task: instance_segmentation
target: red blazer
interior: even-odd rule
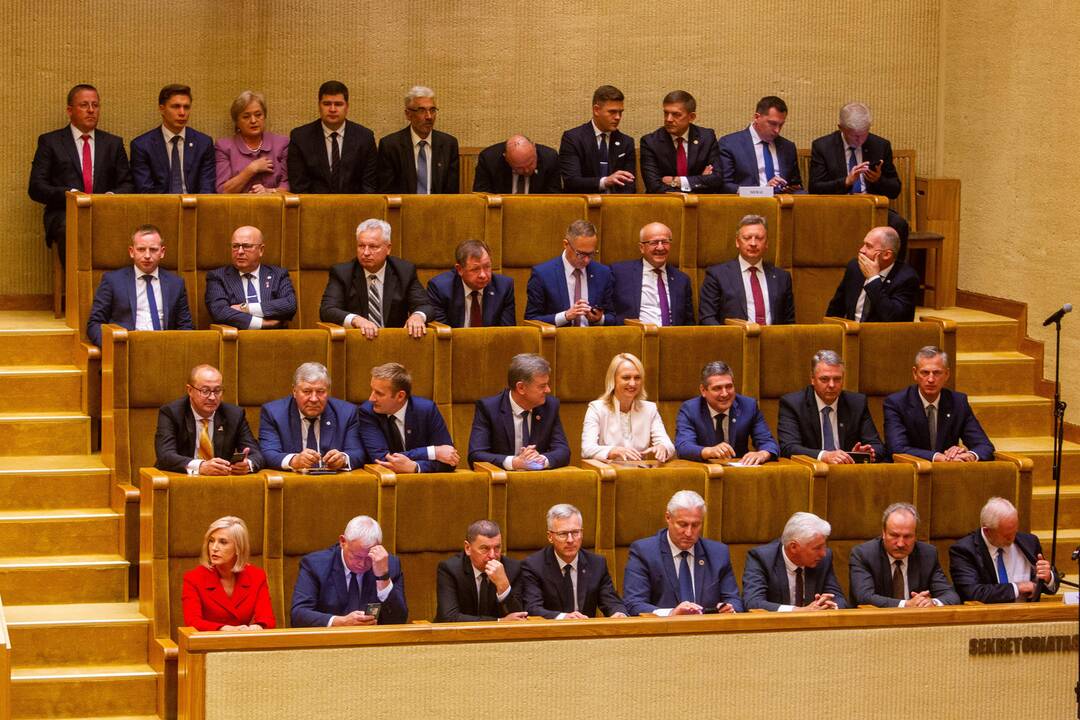
[[[272,628],[276,626],[271,604],[265,571],[250,564],[236,574],[233,594],[230,598],[224,591],[219,576],[215,570],[200,565],[185,573],[183,580],[182,599],[184,625],[203,631],[219,630],[223,625],[239,625],[258,624],[264,628]]]

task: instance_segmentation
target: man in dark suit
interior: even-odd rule
[[[156,467],[161,470],[192,475],[231,475],[254,473],[264,466],[263,456],[251,432],[242,408],[221,401],[223,390],[221,373],[214,367],[203,364],[192,368],[186,388],[187,396],[160,407],[155,437]]]
[[[584,220],[576,220],[570,224],[563,240],[564,252],[557,257],[533,267],[527,286],[527,302],[524,317],[560,326],[579,326],[610,325],[615,323],[612,273],[608,267],[594,260],[599,245],[595,225]]]
[[[677,192],[717,192],[721,185],[719,147],[714,130],[692,124],[696,118],[696,100],[689,92],[679,90],[668,93],[663,100],[664,125],[640,139],[641,171],[646,193]]]
[[[442,416],[437,407],[431,400],[412,395],[412,376],[402,364],[391,362],[371,368],[370,398],[359,406],[360,433],[364,445],[373,461],[398,473],[452,472],[460,460]]]
[[[426,321],[432,311],[427,302],[427,294],[418,279],[415,266],[406,260],[389,256],[391,245],[391,229],[389,223],[376,219],[367,219],[357,227],[357,259],[337,264],[331,267],[320,306],[320,320],[360,329],[367,339],[374,339],[382,327],[405,327],[411,337],[417,338],[426,334]]]
[[[616,324],[623,324],[628,319],[638,319],[644,322],[662,326],[695,325],[690,277],[668,263],[672,242],[672,232],[665,224],[654,222],[643,226],[639,234],[639,247],[642,258],[614,263],[611,267],[614,284],[613,292]]]
[[[563,133],[559,151],[559,161],[564,191],[570,193],[632,193],[636,192],[634,175],[636,160],[633,139],[618,130],[624,110],[624,97],[621,91],[611,85],[602,85],[594,91],[592,102],[592,120]]]
[[[925,346],[916,353],[913,370],[915,384],[886,397],[884,403],[884,428],[889,452],[910,454],[934,462],[965,462],[994,460],[994,447],[975,416],[965,394],[945,387],[950,374],[947,353],[935,346]]]
[[[92,85],[80,84],[73,87],[67,95],[67,114],[71,122],[68,126],[39,136],[30,174],[28,193],[31,199],[44,205],[44,228],[47,247],[59,242],[61,262],[65,257],[66,229],[66,192],[70,190],[88,193],[131,193],[133,189],[130,170],[122,138],[96,129],[100,116],[100,103],[97,91]]]
[[[961,600],[972,600],[985,603],[1038,602],[1044,593],[1056,595],[1060,582],[1061,575],[1043,556],[1040,542],[1034,534],[1019,531],[1018,512],[1011,502],[1001,497],[992,497],[982,508],[980,516],[981,528],[958,540],[950,549],[950,573]]]
[[[826,315],[864,322],[913,322],[920,286],[919,276],[911,267],[896,259],[900,241],[896,231],[887,225],[870,229],[856,257],[848,263],[843,277],[826,310]]]
[[[347,120],[349,90],[342,82],[328,80],[320,86],[318,94],[319,119],[294,129],[290,133],[287,162],[289,187],[293,193],[350,194],[369,194],[377,192],[377,151],[373,132],[365,126]]]
[[[739,258],[709,267],[701,287],[699,305],[701,325],[722,325],[728,317],[751,321],[760,325],[771,324],[795,324],[795,310],[791,276],[786,270],[776,267],[764,259],[768,246],[766,220],[762,215],[750,214],[740,220],[735,240]]]
[[[421,86],[413,86],[405,97],[405,114],[409,125],[401,130],[381,138],[379,142],[378,177],[380,192],[395,194],[455,194],[459,192],[459,145],[454,136],[433,129],[438,112],[433,89]]]
[[[318,362],[308,362],[300,365],[294,373],[291,396],[272,401],[263,405],[260,412],[259,443],[268,467],[296,471],[313,468],[327,468],[333,470],[360,470],[368,458],[361,438],[357,408],[351,403],[330,396],[331,381],[327,368]]]
[[[131,170],[136,193],[216,193],[216,158],[213,139],[187,126],[189,120],[192,100],[191,89],[185,85],[174,84],[163,87],[159,93],[159,109],[163,124],[131,140]]]
[[[291,602],[291,626],[296,627],[366,626],[407,623],[408,617],[403,576],[398,558],[388,553],[382,544],[382,532],[378,522],[369,516],[361,515],[351,519],[336,544],[327,549],[306,554],[301,560]]]
[[[468,527],[463,552],[440,562],[437,569],[437,607],[435,622],[461,622],[501,620],[524,620],[527,616],[522,603],[521,562],[502,555],[501,531],[497,523],[490,520],[477,520]]]
[[[653,613],[660,616],[701,614],[705,609],[726,613],[741,612],[745,609],[739,596],[727,546],[718,541],[701,538],[706,507],[703,498],[695,491],[683,490],[674,493],[667,506],[665,516],[667,527],[653,536],[638,540],[631,545],[624,573],[623,589],[625,603],[630,615]]]
[[[295,314],[297,306],[295,292],[287,270],[280,267],[261,263],[264,248],[263,235],[257,227],[243,226],[235,230],[231,238],[232,264],[209,271],[206,276],[205,302],[213,322],[232,326],[238,329],[284,328]]]
[[[939,563],[937,549],[933,545],[916,540],[916,529],[919,518],[916,508],[908,503],[894,503],[884,511],[882,536],[853,548],[849,557],[850,575],[850,591],[854,605],[869,604],[878,607],[928,608],[960,604],[961,600],[945,576]]]
[[[774,192],[787,192],[802,191],[802,181],[798,165],[797,150],[794,143],[781,137],[780,133],[786,121],[788,109],[786,104],[780,97],[767,96],[758,101],[752,122],[747,128],[721,137],[719,141],[721,192],[737,195],[740,187],[770,186]]]
[[[764,609],[770,611],[813,611],[848,607],[846,600],[833,572],[831,551],[825,546],[832,527],[828,522],[811,513],[797,512],[786,523],[781,538],[750,550],[746,558],[743,579],[743,598],[747,609]]]
[[[866,396],[857,392],[843,390],[845,369],[842,359],[833,350],[820,350],[812,357],[810,385],[802,390],[786,394],[780,400],[777,432],[782,456],[806,455],[830,464],[849,464],[855,462],[844,448],[850,448],[852,452],[869,453],[872,462],[886,459],[884,448],[869,411]]]
[[[468,458],[470,463],[488,462],[507,470],[537,470],[558,468],[569,464],[570,452],[559,416],[559,401],[549,394],[550,363],[539,355],[523,353],[514,356],[508,370],[508,388],[497,395],[477,400],[470,437]]]
[[[527,613],[551,619],[585,619],[595,617],[598,608],[608,617],[620,618],[627,616],[626,607],[615,591],[604,557],[581,548],[583,523],[580,511],[571,504],[557,504],[547,511],[547,535],[550,546],[531,555],[522,563],[523,601]]]
[[[86,328],[89,341],[97,346],[101,345],[101,324],[116,323],[130,330],[192,330],[193,326],[183,280],[177,275],[159,266],[165,254],[165,246],[159,230],[154,225],[142,225],[135,230],[131,237],[128,250],[134,264],[104,273],[96,290]]]
[[[511,137],[504,143],[497,143],[486,148],[479,153],[472,191],[502,194],[543,194],[560,193],[562,189],[557,152],[553,148],[532,143],[526,136],[518,134]]]
[[[428,280],[427,291],[433,321],[441,322],[456,328],[464,327],[511,326],[516,324],[515,311],[514,282],[512,278],[492,272],[490,249],[484,241],[468,239],[459,244],[455,251],[455,267]]]
[[[779,448],[755,400],[735,393],[732,369],[723,361],[712,361],[703,367],[700,380],[700,396],[686,401],[680,407],[677,418],[675,446],[680,458],[697,461],[704,461],[712,458],[727,459],[739,457],[742,464],[755,465],[775,459],[779,454]],[[756,451],[749,451],[749,442],[752,438]]]

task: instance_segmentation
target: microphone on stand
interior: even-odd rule
[[[1065,303],[1062,307],[1049,316],[1042,324],[1044,327],[1060,321],[1066,313],[1073,311],[1073,306],[1069,303]]]

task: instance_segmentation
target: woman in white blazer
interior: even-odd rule
[[[675,456],[675,448],[665,429],[656,404],[646,400],[643,365],[636,356],[622,352],[613,358],[607,370],[604,395],[588,404],[582,432],[582,457],[603,460],[638,460],[652,458],[663,462]]]

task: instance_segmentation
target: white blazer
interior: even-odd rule
[[[585,417],[582,431],[581,454],[584,459],[607,459],[611,449],[616,446],[631,447],[640,452],[659,444],[666,445],[674,458],[674,446],[666,431],[656,403],[648,401],[639,401],[638,407],[627,414],[611,409],[602,400],[595,400],[589,403]],[[625,421],[629,418],[629,435],[625,434]]]

